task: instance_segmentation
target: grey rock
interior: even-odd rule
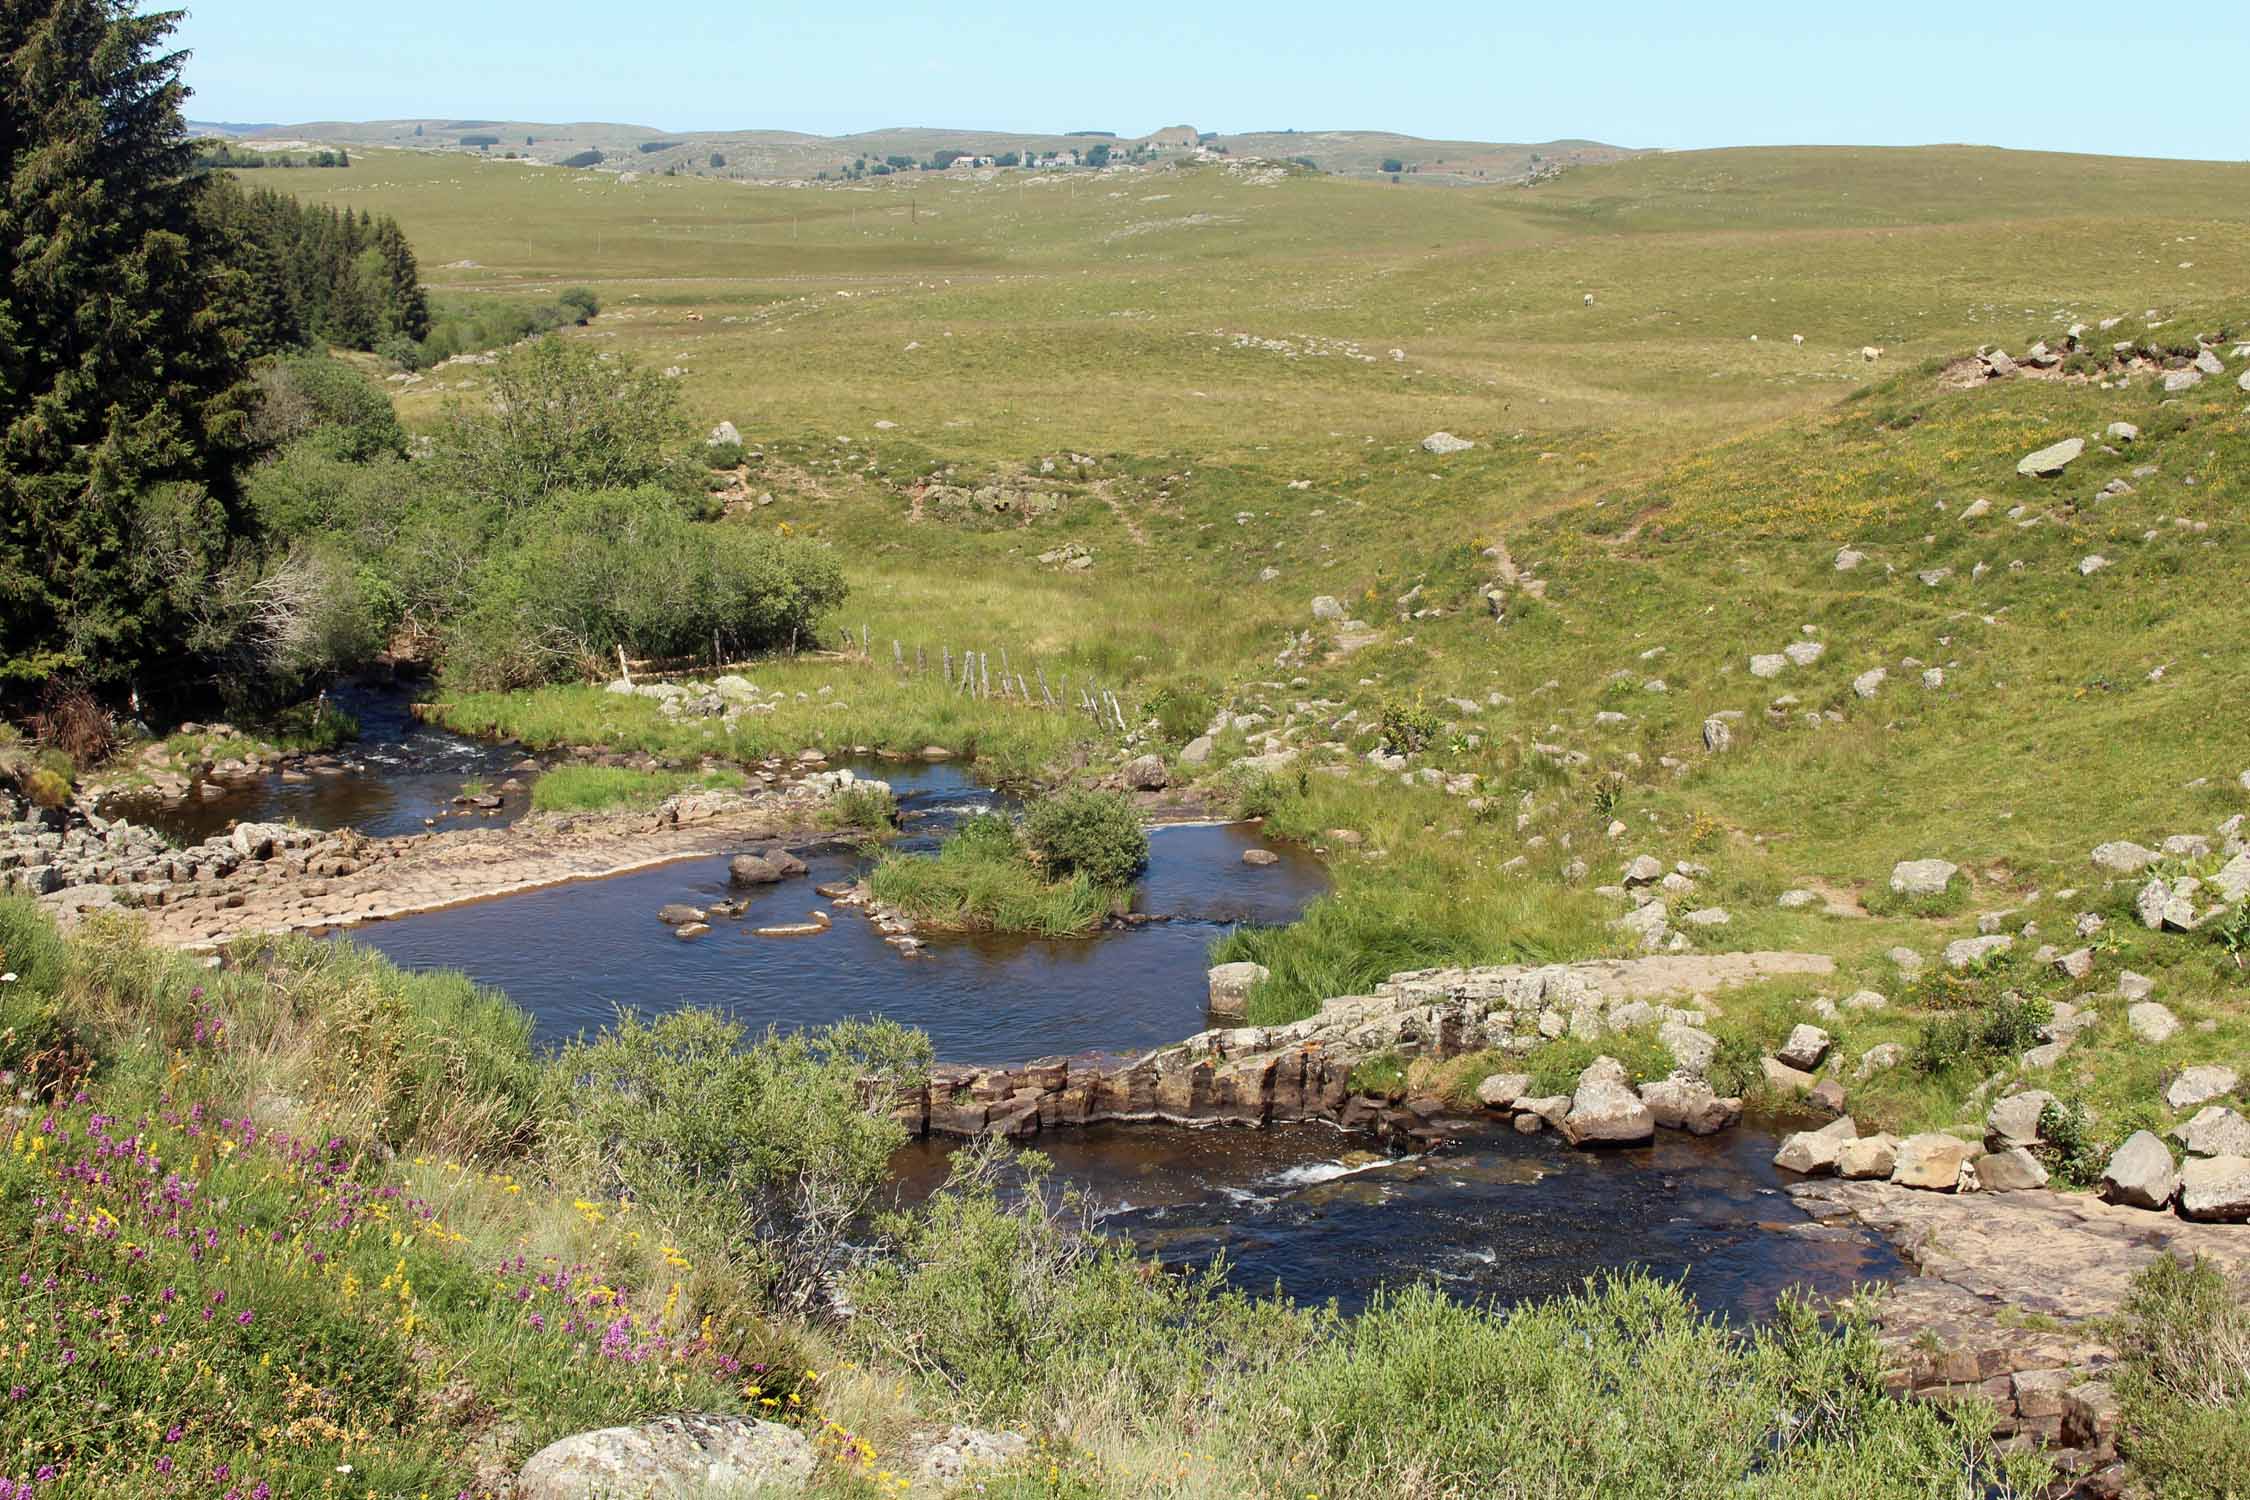
[[[1170,784],[1170,773],[1162,757],[1154,754],[1144,754],[1129,762],[1121,773],[1125,785],[1130,789],[1146,791],[1161,790]]]
[[[1780,654],[1758,654],[1751,657],[1749,661],[1749,669],[1753,678],[1768,679],[1778,677],[1786,668],[1788,664],[1787,658]]]
[[[2110,423],[2105,430],[2108,437],[2114,441],[2125,442],[2136,441],[2141,435],[2139,427],[2129,422],[2118,421]]]
[[[672,903],[661,907],[657,914],[658,920],[666,925],[678,927],[689,924],[703,922],[706,916],[705,911],[694,906],[681,903]]]
[[[1801,667],[1809,667],[1818,661],[1825,652],[1825,643],[1809,640],[1800,640],[1785,646],[1783,654],[1794,664]]]
[[[2178,1188],[2178,1176],[2171,1152],[2154,1133],[2144,1130],[2133,1133],[2113,1154],[2104,1172],[2100,1188],[2102,1196],[2113,1202],[2159,1211],[2169,1205]]]
[[[1427,452],[1438,455],[1447,455],[1471,449],[1476,445],[1471,441],[1460,438],[1440,430],[1424,438],[1420,446]]]
[[[1179,760],[1182,765],[1191,766],[1200,766],[1208,763],[1214,753],[1215,743],[1211,736],[1203,735],[1191,740],[1179,753]]]
[[[978,1472],[999,1467],[1029,1452],[1030,1439],[1016,1432],[953,1427],[923,1451],[915,1470],[918,1478],[933,1490],[952,1493]]]
[[[1969,1144],[1953,1136],[1935,1132],[1926,1132],[1907,1137],[1900,1142],[1891,1180],[1903,1186],[1934,1191],[1954,1191],[1959,1185],[1962,1169],[1975,1153]]]
[[[1813,1088],[1817,1081],[1813,1074],[1791,1067],[1775,1057],[1761,1057],[1761,1072],[1765,1082],[1773,1091],[1785,1097],[1806,1094]]]
[[[1976,1158],[1973,1165],[1979,1187],[1986,1191],[2025,1191],[2047,1186],[2048,1174],[2042,1163],[2025,1148],[2017,1146],[1987,1153]]]
[[[1697,1077],[1704,1075],[1716,1055],[1718,1042],[1714,1034],[1675,1018],[1661,1023],[1657,1033],[1659,1041],[1669,1050],[1680,1070]]]
[[[2162,379],[2162,390],[2168,394],[2175,394],[2192,388],[2201,383],[2204,378],[2204,371],[2192,368],[2166,371]]]
[[[1704,1079],[1680,1070],[1661,1080],[1640,1086],[1639,1093],[1656,1126],[1669,1129],[1682,1129],[1697,1135],[1709,1135],[1735,1124],[1742,1114],[1741,1099],[1719,1097]]]
[[[1944,961],[1949,968],[1957,972],[1964,971],[1992,956],[2009,951],[2013,947],[2014,939],[2010,935],[2000,934],[1960,940],[1948,944],[1944,952]]]
[[[2250,1156],[2250,1122],[2235,1110],[2217,1105],[2210,1105],[2203,1108],[2190,1120],[2172,1132],[2189,1154],[2197,1156]]]
[[[1311,602],[1311,613],[1316,620],[1341,621],[1345,618],[1345,612],[1341,603],[1332,596],[1316,596]]]
[[[685,1415],[666,1417],[641,1426],[604,1429],[564,1438],[540,1450],[525,1464],[516,1482],[520,1500],[604,1500],[626,1494],[641,1500],[691,1500],[714,1493],[793,1493],[811,1479],[816,1464],[812,1446],[800,1432],[786,1426],[733,1416]]]
[[[1887,678],[1887,671],[1882,668],[1874,668],[1854,678],[1852,686],[1855,695],[1862,699],[1871,699],[1876,697]]]
[[[1913,949],[1900,946],[1888,950],[1887,956],[1903,977],[1910,979],[1919,975],[1927,965],[1922,955]]]
[[[2234,1068],[2206,1064],[2183,1069],[2167,1088],[2164,1095],[2166,1103],[2176,1111],[2196,1107],[2232,1093],[2239,1082],[2239,1076]]]
[[[1627,886],[1643,886],[1659,882],[1666,873],[1662,863],[1652,856],[1644,854],[1635,857],[1625,865],[1622,879]]]
[[[2094,955],[2091,948],[2080,948],[2061,955],[2054,960],[2053,967],[2066,977],[2076,980],[2084,980],[2091,974],[2094,967]]]
[[[1859,990],[1848,996],[1841,1002],[1843,1009],[1862,1012],[1880,1011],[1888,1008],[1889,1001],[1881,993],[1871,990]]]
[[[1913,897],[1935,896],[1946,892],[1959,867],[1942,859],[1928,858],[1898,862],[1890,875],[1890,889],[1895,894]]]
[[[1987,1149],[1996,1152],[2012,1147],[2027,1147],[2040,1143],[2040,1120],[2046,1107],[2057,1102],[2053,1094],[2044,1090],[2030,1090],[2010,1095],[1996,1102],[1988,1112],[1985,1123]]]
[[[2154,981],[2149,977],[2130,970],[2121,971],[2115,987],[2119,996],[2129,1001],[2136,1001],[2148,998],[2154,991]]]
[[[2112,841],[2096,847],[2092,852],[2092,862],[2099,868],[2116,875],[2133,875],[2157,862],[2160,856],[2154,851],[2131,841]]]
[[[2109,567],[2111,561],[2099,554],[2089,554],[2079,561],[2077,569],[2081,576],[2090,576]]]
[[[1856,1124],[1847,1115],[1818,1130],[1797,1132],[1787,1137],[1773,1159],[1775,1166],[1803,1175],[1825,1175],[1836,1170],[1843,1144],[1858,1137]]]
[[[1629,1144],[1649,1140],[1655,1131],[1653,1113],[1627,1081],[1625,1070],[1616,1060],[1603,1055],[1582,1071],[1560,1129],[1572,1145]]]
[[[1818,1067],[1830,1048],[1832,1039],[1829,1033],[1818,1027],[1807,1024],[1799,1024],[1793,1028],[1788,1037],[1775,1054],[1779,1061],[1792,1068],[1808,1072]]]
[[[2222,900],[2230,904],[2239,904],[2250,899],[2250,851],[2235,856],[2212,877],[2209,883]]]
[[[1836,553],[1834,560],[1834,570],[1841,572],[1855,571],[1866,559],[1866,554],[1849,547],[1843,547]]]
[[[2178,1033],[2181,1023],[2168,1007],[2158,1002],[2144,1001],[2128,1006],[2127,1019],[2129,1028],[2138,1039],[2151,1045],[2160,1045]]]
[[[1512,1109],[1527,1096],[1533,1085],[1532,1075],[1520,1073],[1492,1074],[1479,1083],[1476,1093],[1479,1103],[1486,1108],[1498,1110]]]
[[[1264,966],[1250,962],[1235,962],[1214,966],[1207,971],[1208,1008],[1216,1016],[1239,1018],[1245,1013],[1247,997],[1251,988],[1270,977],[1270,971]]]
[[[1835,1170],[1837,1175],[1849,1179],[1888,1179],[1895,1169],[1898,1146],[1898,1138],[1888,1133],[1880,1133],[1843,1142],[1839,1149]]]
[[[2017,473],[2027,477],[2050,477],[2061,473],[2084,452],[2085,440],[2073,437],[2026,455],[2017,464]]]
[[[1733,736],[1731,728],[1724,719],[1714,717],[1705,719],[1702,728],[1702,738],[1708,752],[1715,753],[1724,753],[1733,746]]]
[[[2232,1155],[2189,1160],[2180,1171],[2179,1212],[2187,1219],[2212,1222],[2250,1222],[2250,1158]]]

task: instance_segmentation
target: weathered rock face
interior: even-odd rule
[[[2109,1201],[2143,1209],[2160,1210],[2167,1208],[2178,1190],[2178,1177],[2172,1153],[2154,1133],[2145,1130],[2134,1133],[2115,1151],[2104,1172],[2100,1191]]]
[[[1572,1145],[1634,1144],[1652,1139],[1655,1128],[1654,1115],[1629,1083],[1624,1067],[1607,1056],[1595,1059],[1580,1075],[1569,1110],[1560,1128]]]
[[[1977,1157],[1972,1164],[1981,1190],[2000,1192],[2029,1190],[2044,1187],[2048,1180],[2048,1173],[2040,1162],[2024,1147],[2014,1146]]]
[[[1943,894],[1958,871],[1958,866],[1943,859],[1930,858],[1898,862],[1894,867],[1889,883],[1893,893],[1909,897],[1925,897]]]
[[[1145,754],[1127,763],[1121,774],[1124,785],[1129,789],[1146,791],[1161,790],[1170,784],[1170,773],[1162,757],[1154,754]]]
[[[1888,1179],[1895,1169],[1898,1139],[1886,1132],[1842,1142],[1839,1147],[1836,1164],[1837,1175],[1849,1179]]]
[[[2183,1217],[2193,1220],[2235,1223],[2250,1222],[2250,1158],[2231,1155],[2189,1160],[2180,1171],[2179,1208]]]
[[[2030,1090],[2008,1096],[1994,1104],[1986,1119],[1986,1142],[1988,1150],[1998,1152],[2011,1147],[2036,1145],[2041,1138],[2039,1132],[2040,1120],[2047,1106],[2056,1103],[2055,1095],[2045,1090]]]
[[[1798,1132],[1786,1138],[1774,1158],[1775,1165],[1789,1171],[1808,1176],[1823,1175],[1837,1171],[1843,1147],[1857,1138],[1857,1127],[1849,1117],[1843,1117],[1818,1130]]]
[[[816,1462],[810,1442],[793,1428],[743,1417],[683,1414],[640,1426],[605,1429],[564,1438],[539,1451],[526,1463],[517,1481],[520,1500],[604,1500],[629,1494],[639,1500],[696,1500],[711,1493],[788,1494],[811,1479]]]
[[[2250,1156],[2250,1121],[2232,1109],[2214,1105],[2204,1108],[2174,1132],[2189,1154],[2197,1156]]]
[[[1902,1186],[1941,1192],[1954,1191],[1959,1183],[1962,1169],[1970,1160],[1974,1148],[1955,1137],[1937,1132],[1927,1132],[1908,1137],[1899,1144],[1891,1181]]]
[[[1244,1013],[1248,994],[1253,987],[1269,977],[1269,970],[1264,966],[1249,961],[1216,965],[1207,972],[1208,992],[1208,1007],[1212,1014],[1224,1017],[1240,1018]]]
[[[2175,1111],[2193,1108],[2233,1092],[2240,1078],[2234,1069],[2218,1065],[2201,1065],[2183,1069],[2166,1089],[2165,1100]]]

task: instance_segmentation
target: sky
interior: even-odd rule
[[[1200,0],[1082,5],[999,0],[954,6],[865,0],[788,5],[720,0],[461,0],[306,6],[302,0],[190,0],[175,40],[190,49],[191,119],[265,123],[416,117],[636,123],[670,131],[788,129],[824,134],[913,125],[1047,132],[1102,128],[1129,137],[1179,123],[1210,131],[1379,129],[1432,138],[1519,142],[1582,138],[1633,147],[1682,149],[1753,144],[1978,144],[2125,155],[2250,159],[2250,115],[2240,97],[2250,70],[2250,4],[2243,0],[2044,0],[1739,3],[1410,0],[1345,6],[1321,0]]]

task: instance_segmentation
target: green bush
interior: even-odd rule
[[[2220,1269],[2200,1256],[2189,1262],[2161,1253],[2137,1274],[2123,1312],[2114,1388],[2122,1405],[2120,1445],[2141,1484],[2159,1500],[2228,1500],[2243,1494],[2244,1477],[2250,1474],[2250,1283],[2232,1283]]]
[[[550,337],[506,354],[483,373],[490,398],[452,404],[434,438],[429,464],[440,485],[517,511],[564,492],[630,488],[682,480],[672,448],[684,435],[677,387],[658,373],[622,359],[606,360],[591,347]]]
[[[533,785],[531,803],[534,812],[574,812],[653,807],[668,797],[689,789],[741,788],[746,782],[741,772],[722,769],[700,773],[639,771],[625,767],[559,766],[540,775]]]
[[[1015,825],[1002,815],[984,814],[965,817],[934,855],[888,853],[868,878],[874,898],[905,913],[926,926],[962,931],[995,931],[1061,937],[1089,932],[1123,902],[1123,892],[1101,888],[1082,872],[1051,881],[1030,860]]]
[[[1438,732],[1438,718],[1418,697],[1411,705],[1398,698],[1386,701],[1381,710],[1380,722],[1383,741],[1396,754],[1413,754],[1427,748]]]
[[[907,1139],[882,1093],[867,1094],[864,1078],[916,1082],[931,1060],[927,1037],[886,1022],[843,1022],[825,1029],[747,1039],[741,1024],[703,1010],[684,1010],[650,1022],[626,1012],[599,1040],[571,1044],[557,1062],[557,1077],[568,1080],[569,1127],[587,1146],[614,1194],[641,1200],[676,1222],[698,1225],[714,1246],[761,1274],[773,1295],[799,1302],[819,1289],[850,1252],[846,1236],[887,1181],[890,1157]]]
[[[285,355],[264,365],[258,372],[259,400],[251,422],[251,437],[265,448],[281,447],[319,429],[328,432],[329,450],[345,461],[364,464],[380,456],[404,457],[406,450],[405,436],[388,395],[356,369],[323,353]]]
[[[1052,877],[1082,874],[1098,886],[1127,886],[1148,862],[1148,835],[1131,800],[1120,794],[1079,789],[1044,799],[1033,807],[1025,820],[1024,839]]]
[[[505,540],[477,565],[469,607],[448,633],[442,662],[450,682],[475,689],[510,688],[608,672],[619,649],[634,658],[702,657],[717,643],[730,656],[813,638],[818,619],[843,600],[842,569],[826,547],[738,525],[695,523],[671,490],[645,488],[564,494],[520,516]]]
[[[888,788],[859,783],[839,790],[821,811],[820,820],[825,827],[843,829],[886,830],[896,825],[898,817],[898,805],[895,796]]]
[[[1926,1023],[1910,1055],[1912,1066],[1924,1075],[1940,1076],[1963,1072],[1981,1073],[2039,1043],[2039,1030],[2053,1020],[2053,1005],[2043,998],[2009,991],[1969,1009],[1945,1013]]]

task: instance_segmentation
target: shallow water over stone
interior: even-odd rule
[[[1751,1124],[1706,1139],[1663,1131],[1650,1147],[1600,1152],[1573,1151],[1551,1134],[1523,1137],[1508,1126],[1464,1122],[1448,1148],[1425,1157],[1344,1160],[1356,1141],[1322,1125],[1254,1130],[1112,1125],[1044,1134],[1031,1144],[1054,1161],[1056,1177],[1093,1195],[1103,1226],[1172,1264],[1200,1265],[1223,1252],[1236,1285],[1357,1310],[1377,1287],[1430,1280],[1454,1297],[1505,1304],[1577,1290],[1589,1275],[1630,1266],[1680,1280],[1706,1310],[1737,1318],[1763,1318],[1789,1287],[1832,1296],[1900,1274],[1903,1265],[1878,1235],[1816,1225],[1780,1191],[1772,1133]],[[941,1181],[953,1143],[914,1143],[897,1159],[905,1196],[919,1198]]]
[[[512,744],[481,742],[417,721],[410,711],[415,696],[407,687],[346,682],[329,690],[330,703],[357,718],[361,734],[330,757],[311,758],[307,769],[266,772],[240,781],[206,783],[181,802],[169,804],[128,793],[106,800],[105,811],[157,829],[180,844],[196,843],[239,822],[288,822],[323,831],[352,829],[380,838],[423,831],[431,818],[451,827],[461,812],[452,802],[468,780],[484,781],[503,801],[498,811],[473,815],[478,821],[511,822],[528,808],[528,774],[521,788],[500,790],[525,752]]]

